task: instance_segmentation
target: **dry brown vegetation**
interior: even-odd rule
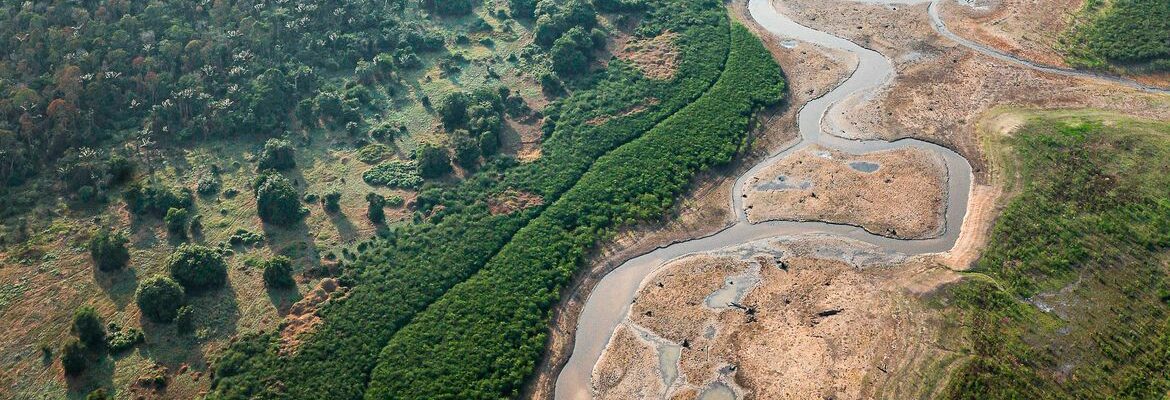
[[[643,38],[637,37],[631,38],[624,43],[616,54],[618,58],[633,63],[647,78],[659,80],[668,80],[674,77],[678,67],[679,58],[678,47],[674,42],[678,35],[669,31],[651,38]]]
[[[690,396],[717,381],[730,386],[740,397],[778,399],[878,397],[896,387],[887,383],[912,372],[925,374],[916,386],[896,389],[927,394],[941,382],[941,375],[931,376],[931,364],[950,357],[949,353],[934,346],[941,340],[937,326],[940,316],[922,306],[914,296],[901,288],[904,281],[910,281],[901,270],[919,262],[879,255],[875,247],[823,237],[796,237],[744,246],[756,252],[751,257],[697,254],[669,263],[645,281],[627,317],[594,373],[595,389],[600,398],[626,398],[652,390],[651,397]],[[757,279],[734,304],[711,304],[709,296],[721,289],[733,288],[729,277],[747,274]],[[677,377],[667,388],[658,363],[663,345],[681,347]],[[823,256],[822,248],[839,249],[841,256]]]
[[[943,230],[947,193],[947,169],[940,156],[927,150],[913,148],[854,155],[813,145],[789,155],[764,169],[746,181],[744,191],[744,204],[749,221],[754,223],[769,220],[822,221],[860,226],[873,233],[896,238],[920,239],[936,236]],[[861,162],[878,169],[868,172],[857,170],[851,164]]]

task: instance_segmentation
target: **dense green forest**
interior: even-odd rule
[[[204,2],[158,0],[94,2],[52,1],[26,2],[8,1],[0,10],[0,52],[6,56],[0,64],[0,147],[5,149],[0,167],[0,182],[18,184],[61,157],[82,157],[81,148],[99,146],[108,139],[133,137],[158,141],[248,135],[279,135],[296,124],[315,125],[323,118],[343,125],[361,120],[347,107],[328,107],[331,93],[320,88],[332,74],[357,70],[363,77],[395,83],[395,71],[420,67],[419,53],[443,49],[444,37],[433,28],[404,18],[407,0],[337,2],[329,5],[303,4],[283,6],[260,1],[226,1]],[[70,183],[76,186],[103,186],[99,178]],[[309,111],[293,113],[298,106]]]
[[[646,2],[635,36],[652,37],[670,31],[680,36],[675,40],[682,58],[675,77],[666,81],[647,79],[631,64],[615,59],[577,92],[545,108],[547,137],[539,160],[529,164],[490,163],[461,185],[424,188],[416,202],[420,223],[402,227],[365,246],[342,280],[354,287],[342,301],[333,302],[319,312],[325,322],[290,355],[279,355],[279,339],[273,334],[253,335],[234,344],[216,363],[212,397],[298,397],[361,398],[384,345],[423,310],[440,298],[474,302],[485,294],[447,291],[471,277],[461,288],[483,281],[482,267],[497,271],[488,260],[519,256],[515,249],[555,253],[566,244],[574,247],[561,258],[534,257],[510,273],[538,270],[542,280],[497,301],[514,301],[517,313],[502,321],[520,330],[513,348],[500,348],[499,362],[517,363],[513,368],[500,365],[496,376],[481,383],[466,381],[467,395],[494,397],[512,392],[522,383],[543,346],[543,336],[528,334],[541,329],[549,306],[585,251],[621,225],[662,215],[696,170],[730,159],[738,147],[753,109],[778,101],[782,87],[779,71],[761,45],[741,28],[737,28],[734,52],[724,9],[718,1],[655,0]],[[539,195],[550,208],[535,207],[504,214],[491,212],[488,205],[494,197],[515,192]],[[594,124],[597,117],[619,114],[642,105],[647,110]],[[456,114],[442,122],[457,127],[467,123],[467,118]],[[552,222],[559,233],[532,240]],[[709,128],[698,133],[680,128],[691,123]],[[610,179],[625,181],[630,187],[599,184]],[[535,12],[548,14],[550,6],[542,1]],[[615,158],[641,160],[623,167]],[[730,50],[737,64],[723,66]],[[632,174],[642,178],[612,178]],[[613,192],[598,193],[602,185]],[[374,390],[384,390],[380,380]],[[649,159],[655,165],[642,168]]]
[[[1070,63],[1076,66],[1097,69],[1108,69],[1112,66],[1164,72],[1170,71],[1170,3],[1162,0],[1088,0],[1075,17],[1073,25],[1063,39]]]
[[[956,323],[970,336],[972,357],[951,379],[949,398],[1012,398],[1047,399],[1106,398],[1147,399],[1163,397],[1170,389],[1170,276],[1166,266],[1170,247],[1170,178],[1164,173],[1170,166],[1170,125],[1119,119],[1105,124],[1093,117],[1083,118],[1056,115],[1037,118],[995,147],[1011,153],[1008,174],[1019,173],[1018,191],[995,226],[990,245],[974,271],[988,275],[992,280],[969,280],[951,287],[945,297],[959,312]]]
[[[41,355],[6,359],[1,381],[22,397],[82,396],[96,389],[127,396],[143,382],[180,398],[211,388],[209,397],[361,398],[382,350],[395,333],[454,286],[477,274],[515,235],[577,184],[601,157],[653,131],[708,92],[722,75],[731,47],[731,31],[722,2],[675,0],[350,1],[326,4],[240,0],[187,3],[167,0],[4,2],[0,12],[0,191],[0,259],[19,268],[6,268],[0,287],[0,310],[25,323],[3,343]],[[721,104],[740,117],[725,119],[728,140],[677,165],[645,185],[663,184],[631,202],[615,198],[612,222],[589,217],[591,244],[622,224],[661,216],[697,168],[727,159],[736,149],[751,109],[770,102]],[[284,335],[285,313],[331,278],[338,278],[345,294],[310,313],[321,322],[297,336]],[[667,38],[671,63],[649,78],[643,65],[617,54],[624,40]],[[84,345],[66,328],[75,309],[85,304],[110,326],[111,346]],[[520,158],[516,148],[533,144],[536,157]]]
[[[518,233],[479,273],[453,288],[396,334],[383,351],[366,395],[366,399],[422,397],[484,399],[515,396],[537,363],[544,346],[550,309],[589,251],[623,225],[663,215],[697,171],[731,160],[745,136],[753,110],[779,102],[784,87],[780,69],[759,40],[737,23],[732,29],[730,54],[720,80],[703,96],[634,141],[599,159],[574,187]]]

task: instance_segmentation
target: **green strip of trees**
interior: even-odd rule
[[[743,141],[753,111],[781,100],[784,84],[781,71],[761,42],[741,25],[732,26],[732,47],[721,78],[707,93],[636,140],[600,158],[574,187],[525,227],[476,275],[456,286],[397,333],[383,350],[366,394],[366,399],[421,398],[492,399],[515,396],[535,367],[545,345],[549,312],[589,251],[624,225],[664,215],[698,172],[731,160]]]
[[[348,399],[361,398],[380,351],[395,332],[453,286],[471,277],[523,227],[543,210],[541,206],[506,214],[491,214],[486,201],[499,193],[514,190],[540,195],[548,205],[576,183],[600,156],[646,133],[711,88],[723,70],[731,42],[724,8],[718,0],[650,0],[636,35],[653,36],[668,31],[680,34],[676,41],[682,58],[675,77],[667,81],[646,79],[637,68],[621,60],[611,60],[607,69],[587,78],[573,94],[545,108],[547,135],[540,160],[527,164],[490,163],[461,185],[447,187],[437,186],[424,187],[415,203],[420,220],[364,245],[365,249],[349,267],[341,283],[352,288],[344,299],[330,302],[318,312],[324,321],[292,354],[282,354],[276,333],[263,333],[243,337],[223,352],[214,365],[214,378],[209,398],[315,398]],[[614,118],[600,125],[588,123],[597,116],[614,116],[640,105],[647,107],[643,112]]]

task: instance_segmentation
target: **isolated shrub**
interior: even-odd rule
[[[270,169],[281,171],[291,169],[296,166],[295,157],[295,150],[290,142],[280,139],[273,138],[266,141],[264,148],[258,160],[258,165],[261,170]]]
[[[259,176],[254,185],[254,190],[257,200],[258,214],[262,221],[278,225],[288,225],[300,221],[307,212],[301,205],[298,194],[289,181],[279,174],[271,172]]]
[[[393,195],[394,196],[387,197],[385,201],[385,206],[394,207],[402,207],[406,201],[401,196]]]
[[[235,231],[228,241],[232,246],[239,246],[243,245],[248,246],[261,243],[264,239],[263,235],[240,228]]]
[[[388,146],[377,143],[364,146],[356,152],[356,157],[365,164],[374,164],[385,159],[390,152],[390,148]]]
[[[186,237],[187,223],[189,219],[189,212],[184,208],[172,208],[167,211],[164,221],[168,232],[176,237],[181,239]]]
[[[454,92],[447,95],[441,100],[437,109],[442,123],[446,130],[451,131],[466,124],[468,117],[467,109],[470,102],[470,98],[468,94],[464,92]]]
[[[194,291],[222,287],[227,280],[227,265],[223,257],[218,251],[199,245],[182,244],[168,257],[168,268],[173,278],[189,291]]]
[[[61,359],[63,369],[66,375],[75,376],[79,374],[85,370],[87,366],[87,349],[83,342],[79,340],[71,340],[61,349]]]
[[[175,280],[164,276],[157,276],[146,280],[140,283],[135,293],[136,303],[144,316],[155,322],[170,322],[175,319],[176,313],[185,301],[185,291]]]
[[[385,222],[385,216],[384,209],[386,200],[382,195],[375,193],[368,193],[366,198],[368,205],[367,215],[370,221],[377,224]]]
[[[133,178],[135,167],[134,163],[125,157],[120,155],[112,155],[107,162],[107,170],[110,177],[110,184],[118,184],[126,182]]]
[[[84,400],[109,400],[110,398],[104,388],[99,388],[94,390],[87,394]]]
[[[322,205],[325,211],[330,212],[336,212],[340,211],[340,201],[341,195],[340,191],[332,190],[324,195],[322,198]]]
[[[127,245],[129,241],[125,234],[121,232],[112,232],[108,229],[102,229],[91,238],[89,245],[90,255],[98,269],[104,271],[111,271],[123,268],[127,265],[130,257]]]
[[[106,330],[101,318],[93,307],[88,305],[80,308],[74,312],[71,330],[79,339],[89,347],[94,348],[99,348],[104,346],[106,338]]]
[[[141,330],[133,327],[123,328],[115,323],[110,323],[108,327],[109,334],[106,343],[107,348],[110,354],[118,354],[130,349],[144,340],[144,335]]]
[[[424,144],[417,149],[419,174],[424,178],[433,178],[440,177],[452,171],[450,157],[446,149],[430,144]]]
[[[417,163],[412,161],[396,160],[391,160],[383,162],[363,173],[363,180],[368,184],[374,186],[380,185],[395,188],[414,189],[419,187],[424,182],[419,173],[419,168]]]
[[[194,312],[191,306],[185,305],[178,308],[174,320],[176,331],[182,333],[190,332],[194,326]]]
[[[214,176],[204,176],[197,181],[196,192],[201,195],[206,196],[211,196],[217,193],[221,184],[218,178]]]
[[[477,139],[472,138],[469,132],[465,130],[456,130],[452,136],[452,145],[455,156],[455,162],[465,169],[471,169],[477,165],[481,152],[480,145]]]
[[[190,208],[194,201],[192,193],[189,189],[168,187],[158,182],[143,184],[133,184],[124,194],[124,199],[129,209],[136,214],[146,214],[164,218],[166,212],[172,208]]]
[[[273,288],[287,288],[295,286],[295,282],[292,275],[292,264],[290,258],[283,256],[277,256],[264,262],[263,269],[263,277],[266,287]]]

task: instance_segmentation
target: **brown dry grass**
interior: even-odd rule
[[[668,31],[651,38],[632,37],[625,41],[615,55],[620,59],[628,61],[641,71],[646,78],[658,80],[668,80],[673,78],[678,68],[679,58],[679,51],[675,41],[678,35]]]
[[[943,226],[947,189],[946,166],[938,155],[923,149],[911,148],[857,155],[811,146],[777,161],[746,181],[744,204],[749,221],[754,223],[769,220],[822,221],[860,226],[872,233],[896,238],[919,239],[940,235]],[[867,162],[879,165],[877,170],[869,173],[856,170],[849,165],[853,162]],[[785,189],[767,189],[765,185],[777,183],[778,177],[784,177]]]

